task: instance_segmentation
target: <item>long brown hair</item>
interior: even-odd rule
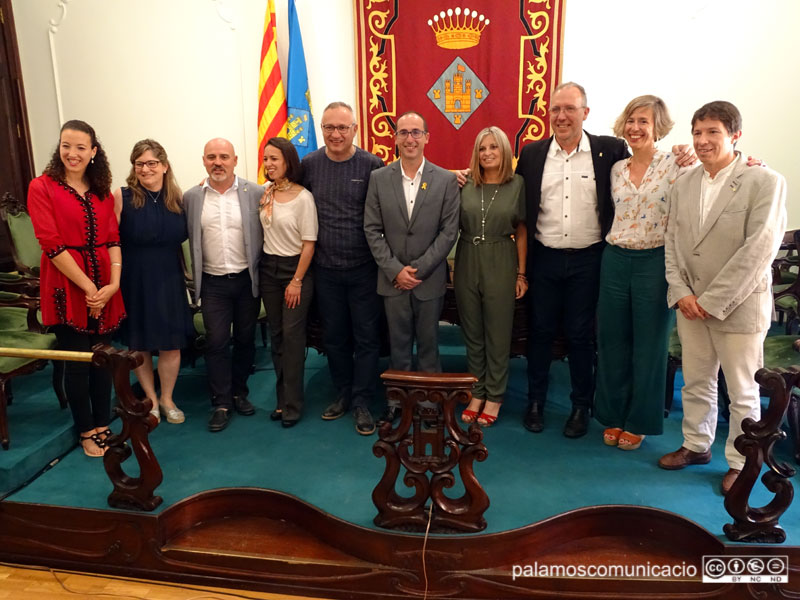
[[[182,192],[178,185],[165,150],[161,144],[151,139],[142,139],[135,144],[130,155],[131,169],[126,181],[132,192],[132,205],[138,209],[145,205],[145,194],[136,174],[134,164],[137,159],[148,150],[168,169],[163,176],[163,183],[162,187],[164,203],[169,211],[176,213],[182,213]]]
[[[44,173],[59,182],[66,183],[65,178],[66,171],[60,156],[60,147],[61,143],[60,134],[67,130],[79,131],[88,134],[91,140],[91,147],[96,149],[95,157],[86,165],[85,176],[89,184],[89,190],[102,200],[110,194],[112,177],[107,156],[98,139],[93,128],[86,122],[79,120],[69,120],[62,126],[59,136],[59,142],[56,146],[48,164],[44,169]]]

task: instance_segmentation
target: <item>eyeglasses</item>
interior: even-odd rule
[[[419,129],[415,129],[411,130],[401,129],[396,132],[396,136],[401,139],[410,136],[415,139],[419,139],[427,132]]]
[[[140,171],[146,166],[152,170],[156,168],[161,162],[160,160],[150,160],[148,161],[138,161],[134,162],[134,166],[135,170]]]
[[[329,134],[333,133],[334,130],[341,134],[347,133],[351,128],[354,125],[352,124],[348,125],[336,125],[338,126],[330,125],[321,125],[321,129],[322,129],[324,133]]]
[[[580,106],[581,107],[569,105],[564,107],[556,106],[552,106],[549,111],[551,115],[558,115],[562,112],[567,115],[571,116],[576,114],[577,112],[586,107]]]

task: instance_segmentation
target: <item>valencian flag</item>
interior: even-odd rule
[[[397,117],[409,110],[418,112],[426,119],[431,137],[424,154],[434,163],[449,169],[466,168],[477,133],[491,124],[506,131],[516,157],[524,144],[550,136],[547,114],[547,106],[551,92],[560,81],[560,60],[562,41],[564,0],[354,0],[357,47],[357,103],[362,147],[376,154],[388,163],[396,157],[394,138]]]
[[[258,125],[259,165],[267,141],[273,137],[286,137],[287,125],[287,105],[278,58],[276,34],[276,22],[274,8],[274,0],[268,0],[262,43],[259,82]],[[263,183],[265,179],[259,167],[258,182]]]
[[[294,144],[301,159],[308,153],[317,149],[316,135],[312,117],[306,64],[300,28],[296,9],[295,0],[289,0],[289,45],[287,75],[288,120],[287,137]]]

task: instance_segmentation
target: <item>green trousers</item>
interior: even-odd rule
[[[473,387],[473,397],[501,403],[507,387],[510,349],[514,314],[517,259],[515,242],[508,237],[477,245],[462,237],[458,243],[455,262],[454,277],[455,294],[465,345],[469,371],[479,379]]]
[[[666,377],[668,338],[674,322],[674,312],[667,307],[664,253],[664,247],[644,250],[631,250],[609,245],[603,250],[598,307],[598,364],[595,409],[595,417],[607,427],[618,427],[635,434],[657,435],[663,433],[663,417]]]

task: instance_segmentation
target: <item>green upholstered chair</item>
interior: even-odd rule
[[[0,199],[0,226],[4,228],[7,238],[11,241],[12,257],[16,270],[12,272],[0,272],[0,289],[23,293],[32,296],[38,296],[39,279],[38,278],[41,249],[35,236],[31,220],[24,205],[7,192]]]
[[[54,350],[57,346],[55,335],[48,333],[40,323],[38,317],[39,300],[16,294],[0,291],[0,347],[39,350]],[[8,357],[0,356],[0,443],[4,449],[8,449],[10,441],[7,407],[12,402],[11,380],[16,377],[34,372],[44,367],[48,361],[44,359]],[[53,378],[53,386],[62,409],[68,406],[63,388],[63,371],[64,365],[62,361],[54,361]]]
[[[793,230],[787,232],[778,257],[773,262],[772,268],[773,276],[773,294],[775,310],[778,316],[778,323],[785,323],[785,334],[795,333],[800,325],[800,280],[797,273],[800,268],[800,230]]]

